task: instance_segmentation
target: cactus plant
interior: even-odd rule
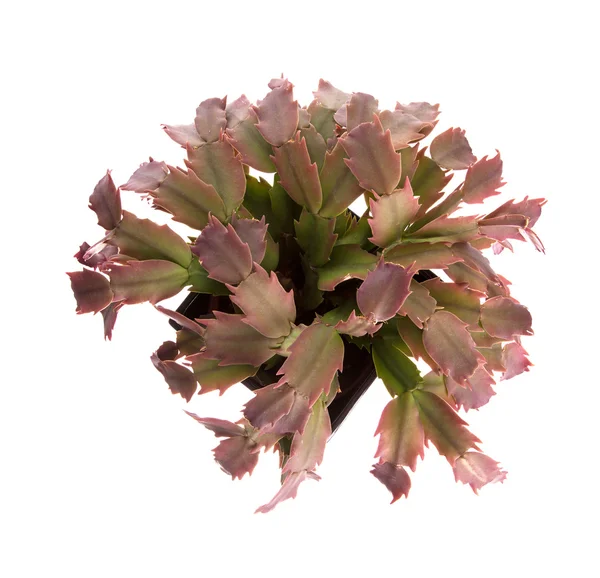
[[[512,242],[530,240],[539,252],[544,248],[533,228],[545,199],[512,200],[474,215],[463,210],[498,194],[503,184],[501,155],[476,159],[462,129],[452,128],[432,138],[428,150],[419,142],[435,129],[440,107],[422,101],[381,111],[375,97],[359,92],[347,94],[322,79],[310,105],[301,108],[294,99],[292,83],[284,78],[271,80],[268,94],[254,106],[245,96],[228,103],[226,98],[211,98],[200,103],[193,124],[163,127],[167,135],[186,150],[185,169],[151,159],[141,165],[124,185],[116,188],[109,170],[97,184],[88,202],[105,234],[95,245],[83,244],[76,256],[85,269],[69,274],[79,313],[102,312],[105,337],[110,339],[120,307],[147,301],[176,325],[176,340],[163,343],[150,357],[172,392],[189,401],[194,394],[225,390],[243,381],[264,376],[237,422],[188,414],[223,440],[214,450],[215,459],[234,480],[254,471],[261,450],[279,450],[283,485],[272,501],[257,510],[263,513],[296,494],[299,483],[316,475],[332,430],[329,409],[340,391],[340,371],[351,366],[349,356],[372,358],[377,374],[393,398],[384,408],[375,432],[379,439],[372,474],[392,492],[392,502],[410,492],[409,467],[413,472],[429,441],[448,460],[456,478],[476,491],[489,482],[503,481],[506,475],[497,462],[480,452],[480,442],[457,412],[481,407],[491,399],[495,382],[528,371],[530,364],[520,336],[532,334],[530,312],[510,294],[508,280],[495,272],[483,251],[513,250]],[[154,206],[197,232],[187,240],[168,227],[137,216],[121,208],[121,190],[144,194]],[[184,290],[205,297],[206,314],[194,316],[158,304]],[[351,210],[364,199],[361,216]],[[449,191],[445,189],[452,179],[460,182]]]

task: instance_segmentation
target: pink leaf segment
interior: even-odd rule
[[[513,298],[500,296],[496,296],[484,302],[481,308],[481,323],[483,328],[488,334],[508,340],[512,340],[515,335],[533,335],[533,330],[531,329],[532,317],[526,307],[520,304]]]
[[[392,500],[392,504],[403,496],[407,497],[411,486],[410,477],[404,468],[387,462],[374,464],[370,473],[374,475],[392,494]]]
[[[381,258],[375,269],[368,272],[364,281],[357,291],[357,302],[362,314],[376,322],[385,321],[395,316],[410,293],[410,286],[411,280],[416,271],[412,266],[407,268],[391,263],[387,263]]]
[[[71,285],[77,304],[76,313],[81,314],[92,312],[96,313],[106,308],[113,301],[113,294],[108,279],[100,273],[85,269],[81,271],[67,273],[70,279]]]
[[[222,366],[235,365],[250,365],[258,367],[273,356],[276,352],[281,340],[268,338],[243,321],[245,315],[231,314],[214,311],[215,319],[208,319],[201,322],[206,325],[205,341],[206,345],[205,356],[209,359],[219,359]]]
[[[251,110],[253,110],[258,120],[256,127],[265,140],[275,147],[279,147],[292,138],[297,128],[299,115],[298,110],[298,102],[293,100],[293,85],[286,80],[271,90],[263,100],[259,102],[258,106],[252,106]]]
[[[441,310],[435,312],[426,323],[423,335],[423,342],[426,350],[433,359],[440,367],[445,375],[449,376],[461,385],[471,377],[479,365],[485,362],[485,358],[477,351],[473,340],[466,328],[467,324],[448,311]]]
[[[484,486],[489,483],[502,482],[506,479],[506,472],[499,467],[499,463],[482,453],[476,452],[467,452],[455,461],[454,470],[455,480],[470,485],[475,494]]]
[[[209,273],[209,277],[223,283],[238,284],[250,275],[252,268],[252,257],[249,245],[243,242],[231,224],[226,227],[214,216],[209,216],[209,223],[204,229],[192,248],[192,252],[198,256],[203,266]]]
[[[418,457],[424,458],[424,431],[420,420],[418,407],[411,392],[406,392],[391,400],[383,410],[375,435],[380,435],[379,442],[375,457],[379,457],[381,462],[387,462],[399,466],[406,466],[415,471]]]
[[[320,323],[314,323],[303,331],[289,349],[291,353],[277,373],[282,376],[277,386],[288,384],[299,393],[308,397],[310,408],[322,394],[328,395],[334,377],[337,371],[341,371],[343,366],[344,347],[342,339],[334,328]]]
[[[451,128],[434,138],[430,146],[431,158],[442,167],[455,170],[466,169],[472,165],[477,159],[473,154],[470,146],[465,136],[465,131],[459,128]]]
[[[391,193],[398,185],[401,174],[401,155],[394,150],[390,131],[384,131],[378,116],[373,114],[373,121],[361,124],[349,132],[340,141],[349,158],[344,160],[350,169],[364,189],[372,190],[381,195]]]
[[[370,199],[370,206],[372,217],[369,222],[373,235],[369,240],[380,247],[386,247],[401,239],[405,229],[415,216],[419,209],[418,198],[414,196],[410,182],[407,178],[403,188],[394,190],[391,194],[378,196]]]
[[[230,300],[239,307],[246,315],[244,322],[253,327],[263,335],[272,338],[287,336],[290,332],[296,316],[296,310],[293,291],[286,292],[274,271],[269,275],[261,266],[255,263],[253,272],[236,287],[227,285],[232,294]]]
[[[121,219],[121,203],[120,194],[113,181],[109,170],[104,177],[97,183],[92,194],[89,198],[89,206],[96,214],[98,218],[98,224],[106,230],[111,230],[115,228]]]
[[[197,389],[197,382],[193,372],[174,361],[169,360],[161,361],[156,352],[151,355],[151,360],[154,366],[163,376],[170,389],[172,394],[178,394],[188,402],[190,401]]]
[[[304,471],[294,472],[287,475],[280,489],[271,501],[257,509],[255,513],[267,513],[274,509],[278,504],[288,499],[296,497],[299,485],[305,480],[309,478],[319,480],[320,478],[316,473]]]

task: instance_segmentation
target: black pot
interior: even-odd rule
[[[344,340],[344,353],[343,370],[339,375],[340,390],[328,408],[332,426],[332,432],[336,431],[356,403],[376,378],[376,372],[370,352]],[[213,318],[212,311],[218,310],[230,313],[234,313],[233,305],[227,296],[216,296],[205,294],[191,293],[178,308],[178,312],[191,319],[206,318]],[[248,377],[241,382],[249,389],[254,391],[279,380],[277,371],[285,360],[283,358],[277,365],[268,369],[260,368],[255,376]],[[426,270],[417,272],[415,279],[419,282],[436,277],[434,273]],[[171,319],[170,323],[177,331],[182,327]]]

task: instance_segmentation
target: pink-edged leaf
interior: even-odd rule
[[[486,298],[486,294],[469,288],[463,284],[444,282],[438,278],[423,281],[423,285],[430,293],[432,298],[436,300],[438,306],[442,307],[455,315],[461,320],[466,323],[469,330],[476,331],[480,330],[479,322],[481,307],[481,300]]]
[[[273,339],[265,337],[255,329],[243,321],[245,315],[229,314],[214,310],[215,319],[208,319],[201,322],[207,326],[205,336],[206,347],[205,354],[206,358],[220,360],[220,366],[239,365],[251,365],[257,367],[272,357],[276,352],[280,340]]]
[[[260,220],[254,219],[240,218],[233,213],[231,223],[242,242],[248,244],[252,257],[252,261],[260,264],[265,256],[267,245],[266,237],[268,225],[267,226],[264,214]]]
[[[433,129],[433,124],[424,122],[412,115],[399,110],[392,111],[384,110],[379,115],[384,130],[390,130],[394,149],[397,151],[408,147],[410,143],[417,141],[425,137],[425,133],[420,131],[424,129]]]
[[[275,147],[279,147],[292,138],[297,128],[299,115],[298,110],[298,102],[293,100],[293,85],[287,80],[275,88],[256,106],[251,106],[258,120],[256,127],[266,141]]]
[[[204,267],[200,263],[197,257],[194,257],[188,269],[190,275],[189,284],[189,291],[192,292],[202,293],[216,295],[229,295],[230,293],[226,286],[224,284],[209,278],[208,273]]]
[[[283,468],[282,473],[290,472],[309,471],[314,470],[323,460],[326,443],[332,432],[332,428],[329,413],[325,405],[324,401],[319,401],[313,405],[310,417],[302,433],[298,432],[294,434],[291,447],[290,457]]]
[[[409,319],[405,317],[398,317],[396,321],[397,329],[399,334],[410,350],[415,359],[421,359],[428,364],[431,369],[439,373],[440,370],[436,362],[431,357],[424,346],[423,337],[423,330],[418,327]]]
[[[508,201],[484,217],[490,219],[500,217],[506,215],[522,215],[528,218],[528,227],[530,228],[534,226],[541,215],[542,207],[546,204],[547,200],[542,198],[529,199],[527,196],[523,200],[517,203],[512,199]]]
[[[491,283],[499,287],[503,287],[504,285],[502,281],[492,268],[487,258],[478,250],[473,247],[468,243],[464,242],[457,243],[454,243],[451,248],[452,254],[459,258],[459,260],[464,261],[466,265],[481,272]]]
[[[487,155],[468,168],[463,187],[463,201],[467,203],[482,203],[489,197],[501,193],[497,190],[506,184],[502,179],[502,171],[503,163],[500,157],[500,153],[498,151],[495,157],[488,159]]]
[[[379,113],[378,104],[378,100],[371,95],[359,92],[352,94],[346,105],[346,123],[337,123],[347,127],[347,131],[350,131],[363,123],[372,121],[373,115]]]
[[[147,191],[153,191],[158,188],[163,181],[167,178],[169,171],[168,167],[165,162],[150,160],[151,161],[142,163],[125,184],[120,187],[124,190],[133,191],[140,193]]]
[[[301,483],[308,478],[318,480],[321,478],[313,472],[308,472],[304,470],[303,471],[291,473],[287,475],[281,487],[281,488],[270,502],[258,508],[254,513],[267,513],[274,509],[279,503],[288,499],[296,497],[298,488]]]
[[[156,352],[151,355],[151,360],[154,366],[163,376],[170,390],[173,395],[180,395],[189,403],[197,388],[197,383],[194,374],[188,369],[179,364],[175,361],[164,361],[160,359]]]
[[[235,436],[235,437],[222,440],[219,444],[213,451],[215,459],[225,473],[231,475],[232,479],[242,479],[245,474],[251,475],[258,462],[259,455],[257,451],[258,447],[257,442],[246,436]]]
[[[427,102],[411,102],[409,105],[403,105],[397,102],[395,109],[411,115],[426,123],[435,124],[439,113],[439,104],[432,105]]]
[[[372,270],[376,267],[378,261],[378,257],[362,249],[357,245],[348,245],[334,246],[331,253],[329,262],[324,266],[317,269],[318,279],[318,288],[323,291],[333,291],[338,284],[352,278],[365,279],[368,272]]]
[[[222,140],[217,142],[210,143],[198,148],[187,147],[188,160],[186,164],[205,184],[212,185],[217,193],[222,198],[227,216],[231,215],[242,203],[246,186],[246,178],[242,163],[231,144]]]
[[[344,160],[363,188],[373,190],[379,194],[389,194],[397,187],[401,174],[401,157],[394,149],[390,131],[384,131],[378,116],[374,115],[372,122],[363,123],[349,132],[340,141],[349,158]]]
[[[103,319],[104,331],[104,335],[105,339],[112,340],[112,334],[116,321],[118,312],[123,305],[123,303],[121,302],[116,303],[112,302],[106,307],[101,312]]]
[[[76,311],[77,315],[91,312],[96,313],[106,308],[113,300],[113,294],[108,279],[100,273],[85,269],[81,271],[67,273],[70,279],[72,289],[77,303]]]
[[[385,321],[395,316],[410,293],[410,282],[416,271],[412,266],[407,268],[391,263],[387,263],[381,258],[376,268],[368,273],[364,281],[357,291],[357,302],[362,314],[377,322]]]
[[[459,417],[452,407],[442,399],[430,391],[420,390],[414,390],[413,395],[418,408],[426,439],[432,442],[440,454],[446,457],[452,467],[456,460],[470,449],[480,450],[476,444],[482,442],[466,428],[467,423]]]
[[[344,161],[347,157],[344,148],[339,141],[332,151],[326,154],[324,163],[320,173],[320,180],[322,189],[323,201],[319,213],[322,217],[335,217],[344,211],[355,200],[365,191],[359,184],[356,178]]]
[[[336,88],[330,83],[322,79],[319,80],[318,90],[313,92],[314,97],[321,105],[330,110],[336,111],[345,104],[350,97],[350,94],[344,92]]]
[[[247,97],[243,94],[235,100],[226,105],[226,119],[228,128],[234,128],[248,117],[250,113],[249,110],[251,104]]]
[[[469,485],[476,495],[481,488],[489,483],[502,482],[506,479],[507,473],[499,467],[499,463],[482,453],[476,452],[466,452],[464,455],[457,459],[453,467],[455,480]]]
[[[425,348],[434,361],[439,365],[445,375],[449,376],[461,385],[473,375],[478,366],[486,360],[477,350],[474,341],[466,328],[467,324],[448,311],[441,310],[434,313],[425,324],[423,335],[423,341]]]
[[[526,356],[529,355],[519,342],[512,342],[505,345],[502,352],[502,362],[506,369],[505,373],[502,375],[501,380],[506,380],[516,376],[524,372],[529,371],[529,367],[534,366]]]
[[[89,208],[93,210],[96,214],[98,219],[98,224],[106,230],[111,230],[115,228],[121,219],[121,202],[119,190],[116,187],[109,171],[104,175],[96,185],[93,192],[89,198]]]
[[[537,250],[545,254],[545,248],[541,240],[537,234],[532,230],[528,228],[524,230],[525,235],[527,236]]]
[[[172,262],[152,259],[143,261],[130,260],[125,262],[108,262],[102,269],[110,276],[110,286],[114,294],[114,301],[122,301],[126,304],[132,304],[146,302],[155,303],[173,296],[180,292],[187,283],[189,278],[189,273],[186,269]]]
[[[433,314],[436,309],[437,302],[430,294],[429,290],[425,286],[413,279],[412,278],[410,286],[410,292],[407,298],[404,302],[399,311],[400,315],[407,315],[410,319],[419,329],[423,329],[423,323]]]
[[[259,171],[273,174],[276,170],[270,157],[273,151],[272,146],[263,138],[256,125],[256,120],[252,114],[240,122],[233,127],[226,130],[226,138],[240,154],[242,162]]]
[[[281,185],[295,202],[304,207],[311,213],[318,213],[322,203],[322,192],[316,163],[311,163],[305,139],[300,137],[300,132],[298,132],[295,139],[284,144],[274,150],[273,160],[280,178]]]
[[[392,499],[391,503],[393,503],[403,496],[407,497],[411,486],[410,478],[404,467],[399,467],[393,464],[384,462],[372,465],[373,468],[370,473],[374,475],[392,494]]]
[[[123,217],[108,240],[110,244],[119,248],[120,253],[139,260],[160,259],[174,262],[185,268],[190,266],[192,259],[192,253],[187,243],[167,225],[160,225],[149,219],[141,219],[127,211],[123,211]]]
[[[326,143],[322,136],[311,123],[306,127],[302,128],[298,131],[301,137],[305,139],[310,160],[317,165],[317,168],[320,172],[323,166],[327,149]]]
[[[87,253],[91,246],[87,242],[83,242],[78,251],[74,256],[81,264],[94,269],[99,267],[118,253],[118,249],[116,247],[102,243],[98,250],[87,256]]]
[[[462,406],[466,412],[471,409],[478,409],[488,403],[491,398],[495,393],[491,386],[495,384],[494,379],[483,366],[479,366],[473,375],[466,382],[466,387],[459,384],[449,377],[445,377],[445,382],[448,393],[453,396],[458,406]]]
[[[177,360],[180,356],[180,352],[177,343],[173,341],[169,340],[162,343],[156,351],[156,355],[160,361],[173,361]]]
[[[289,433],[304,432],[307,423],[312,413],[309,403],[308,397],[293,390],[293,402],[288,412],[280,418],[274,422],[272,426],[265,427],[262,431],[269,432],[274,434],[283,435]],[[283,386],[285,391],[290,386]],[[335,388],[332,384],[332,390]]]
[[[380,247],[386,247],[401,239],[405,229],[417,213],[419,209],[418,199],[413,194],[412,188],[407,178],[403,188],[394,190],[391,194],[379,196],[370,199],[370,206],[372,217],[369,222],[373,235],[369,240]]]
[[[255,397],[246,403],[244,407],[244,415],[253,426],[264,431],[271,431],[270,427],[277,423],[281,418],[289,413],[294,403],[296,393],[289,385],[285,385],[277,387],[277,384],[271,384],[255,391]]]
[[[445,243],[440,242],[436,243],[420,243],[400,244],[385,250],[383,254],[386,262],[393,263],[406,267],[414,263],[416,268],[421,269],[442,269],[453,263],[462,261],[462,257],[454,254],[450,247]]]
[[[375,333],[382,327],[382,323],[377,323],[363,316],[357,316],[353,309],[346,321],[340,321],[335,325],[335,329],[341,334],[345,334],[356,337],[360,337],[368,334],[372,336]]]
[[[201,388],[199,393],[202,394],[218,390],[221,395],[230,387],[240,382],[248,377],[256,374],[258,368],[248,364],[242,365],[237,365],[219,366],[220,361],[206,358],[205,353],[201,352],[196,354],[188,356],[187,360],[191,365],[192,370]]]
[[[282,375],[280,384],[287,383],[299,393],[308,397],[311,408],[322,393],[328,395],[333,378],[337,371],[342,371],[343,366],[344,348],[342,339],[334,328],[320,323],[315,323],[305,329],[290,347],[290,355],[276,374]]]
[[[209,99],[202,101],[196,110],[196,115],[194,123],[197,132],[201,139],[208,143],[218,141],[221,131],[226,128],[227,123],[225,110],[227,97],[222,99],[216,98]]]
[[[531,315],[526,307],[518,303],[514,298],[498,296],[487,300],[482,304],[481,311],[481,323],[484,330],[492,336],[500,337],[506,340],[512,340],[515,335],[533,335],[533,330],[531,329],[532,319]]]
[[[210,278],[224,283],[235,284],[239,283],[249,276],[252,270],[252,257],[249,245],[243,242],[231,224],[226,227],[214,216],[210,216],[209,223],[204,229],[192,248],[192,252],[198,256],[202,265],[208,272]]]
[[[467,216],[455,217],[441,216],[428,223],[403,237],[403,242],[449,242],[453,243],[464,242],[468,242],[481,236],[479,229],[478,220],[477,216]]]
[[[443,190],[453,177],[453,173],[447,173],[436,163],[430,158],[425,155],[426,149],[421,149],[416,155],[415,159],[417,166],[413,177],[412,175],[411,182],[415,196],[418,196],[421,207],[417,216],[419,219],[423,217],[426,211],[444,196]]]
[[[166,134],[175,142],[185,148],[188,144],[191,146],[199,146],[203,145],[205,141],[199,135],[194,123],[190,124],[184,125],[167,125],[163,124],[162,127]]]
[[[424,431],[420,420],[418,408],[413,396],[409,391],[391,400],[386,406],[383,411],[378,425],[375,434],[380,436],[375,458],[379,457],[381,462],[388,462],[397,466],[407,466],[414,472],[416,468],[418,457],[424,458]]]
[[[192,170],[186,171],[176,167],[168,166],[170,172],[168,176],[152,194],[154,204],[166,210],[172,214],[174,219],[198,230],[202,230],[208,222],[208,214],[211,213],[221,221],[227,220],[225,205],[213,186],[203,182]]]
[[[451,128],[435,137],[431,143],[430,148],[431,158],[442,167],[455,170],[467,169],[477,160],[465,136],[465,131],[459,128]]]
[[[523,235],[524,230],[528,224],[528,218],[522,215],[503,215],[503,216],[491,218],[486,218],[479,221],[479,228],[482,235],[495,240],[507,247],[512,251],[512,247],[506,240],[511,239],[522,241],[526,240]]]
[[[216,418],[207,418],[201,417],[194,413],[184,410],[185,413],[214,433],[216,437],[229,437],[244,436],[246,432],[245,428],[238,424],[235,424],[229,421]]]
[[[240,308],[246,315],[244,322],[253,327],[263,335],[267,337],[276,338],[287,336],[291,330],[291,326],[296,316],[296,310],[293,291],[286,292],[274,271],[269,274],[259,265],[255,263],[253,273],[240,283],[238,287],[228,286],[232,294],[229,299]]]
[[[490,284],[489,279],[479,271],[466,265],[465,263],[459,262],[447,266],[445,270],[450,279],[457,283],[466,285],[472,289],[486,293]]]
[[[160,305],[154,305],[156,310],[170,318],[189,331],[203,337],[205,333],[205,328],[203,327],[195,321],[176,311],[173,311]]]

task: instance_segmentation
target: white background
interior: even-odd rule
[[[356,576],[598,576],[597,548],[598,354],[597,269],[598,157],[598,44],[591,2],[369,2],[353,5],[349,2],[122,2],[21,2],[5,6],[2,16],[1,201],[2,352],[0,402],[0,575],[7,578],[35,577]],[[465,416],[486,451],[509,471],[507,482],[484,488],[479,497],[455,482],[449,465],[432,449],[418,466],[409,497],[389,506],[389,492],[369,474],[376,445],[373,434],[388,395],[377,381],[328,445],[319,483],[306,481],[296,497],[266,516],[252,513],[279,488],[275,455],[264,455],[252,478],[232,482],[211,459],[216,438],[181,412],[186,403],[172,396],[148,357],[172,332],[164,318],[144,304],[121,311],[112,343],[103,341],[101,316],[77,316],[66,272],[81,269],[72,256],[82,241],[95,242],[102,235],[86,200],[108,167],[119,185],[149,156],[181,164],[183,152],[162,133],[160,123],[191,123],[199,101],[215,96],[263,98],[269,80],[283,73],[293,82],[299,102],[308,104],[321,76],[343,90],[372,93],[384,108],[421,99],[442,105],[437,133],[453,125],[464,128],[477,157],[501,150],[505,169],[504,197],[546,197],[549,201],[536,229],[548,249],[545,256],[521,242],[491,263],[513,282],[513,294],[533,312],[535,336],[523,340],[535,365],[530,372],[499,385],[490,405]],[[195,397],[188,410],[234,420],[250,394],[240,385],[222,396]],[[143,213],[145,206],[133,193],[123,193],[125,207]]]

